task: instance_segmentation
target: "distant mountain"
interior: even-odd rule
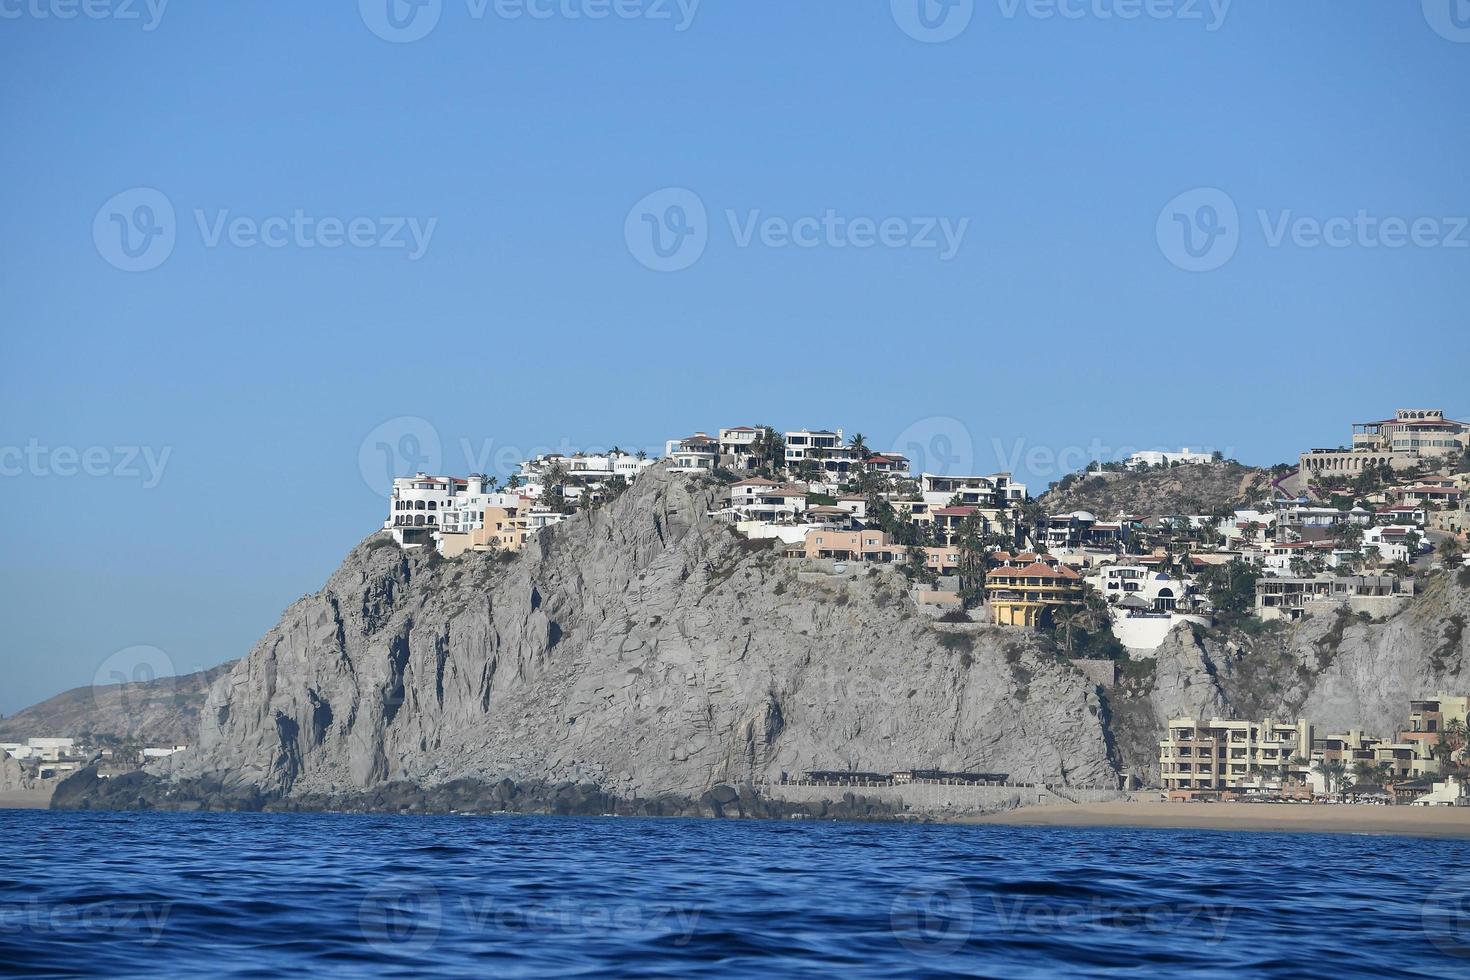
[[[75,688],[0,720],[0,740],[9,741],[45,736],[66,737],[86,734],[151,744],[191,744],[198,738],[199,714],[211,684],[233,666],[232,661],[206,671],[143,682]]]
[[[1269,494],[1272,480],[1270,470],[1245,466],[1232,460],[1137,471],[1110,471],[1072,474],[1056,484],[1039,499],[1048,513],[1059,514],[1082,510],[1106,519],[1122,512],[1142,516],[1156,516],[1209,513],[1219,509],[1246,505]]]

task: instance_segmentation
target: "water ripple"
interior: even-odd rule
[[[337,975],[684,976],[697,969],[770,976],[832,970],[862,976],[1188,973],[1199,975],[1470,975],[1470,875],[1466,842],[1379,837],[1170,831],[554,818],[224,814],[109,814],[0,811],[6,859],[0,882],[0,967],[31,975],[214,974],[246,978],[317,969]]]

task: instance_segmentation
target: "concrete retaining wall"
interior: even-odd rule
[[[1065,787],[1050,787],[1034,784],[980,785],[916,782],[904,784],[831,784],[779,783],[756,786],[757,792],[772,799],[800,803],[840,800],[847,793],[901,805],[916,812],[936,815],[991,811],[1021,806],[1055,804],[1104,802],[1127,799],[1127,794],[1120,790]]]

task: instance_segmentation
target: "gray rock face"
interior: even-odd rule
[[[1405,721],[1409,700],[1432,696],[1439,692],[1462,694],[1470,692],[1470,579],[1470,574],[1448,572],[1436,575],[1422,594],[1402,612],[1384,623],[1365,623],[1354,617],[1316,617],[1300,627],[1295,645],[1306,668],[1317,678],[1301,710],[1308,718],[1335,731],[1357,728],[1372,732],[1395,733]]]
[[[1244,634],[1174,630],[1150,662],[1131,663],[1105,703],[1047,640],[1018,631],[972,624],[945,627],[914,611],[894,568],[834,576],[803,569],[708,517],[717,487],[654,467],[617,500],[544,533],[519,556],[471,554],[450,562],[372,537],[353,551],[320,593],[302,599],[208,694],[195,747],[148,770],[166,786],[206,785],[221,799],[308,801],[399,799],[403,787],[421,787],[457,807],[464,787],[510,780],[529,787],[586,786],[593,809],[607,799],[712,801],[711,790],[818,769],[890,771],[915,767],[1006,772],[1017,780],[1113,786],[1119,767],[1156,778],[1158,737],[1171,716],[1311,718],[1324,728],[1394,731],[1413,697],[1467,687],[1469,585],[1442,574],[1407,612],[1383,624],[1332,615]]]
[[[1146,778],[1157,778],[1157,743],[1168,720],[1173,717],[1310,719],[1321,734],[1358,730],[1387,736],[1397,733],[1406,721],[1410,701],[1440,693],[1464,694],[1470,688],[1470,578],[1457,572],[1436,575],[1416,601],[1388,621],[1367,621],[1344,610],[1314,615],[1295,624],[1260,628],[1250,633],[1215,631],[1202,638],[1186,627],[1175,628],[1157,650],[1154,662],[1143,661],[1108,698],[1112,733],[1124,762]]]
[[[377,536],[356,548],[321,592],[292,604],[276,627],[213,688],[202,712],[199,744],[155,772],[171,780],[203,779],[289,796],[356,792],[395,781],[431,787],[459,779],[589,783],[619,797],[699,796],[713,787],[816,769],[892,770],[919,767],[1007,772],[1014,778],[1084,785],[1113,784],[1116,774],[1094,689],[1038,638],[987,626],[952,634],[914,612],[895,570],[822,581],[707,517],[717,488],[655,467],[613,503],[545,532],[517,558],[475,554],[451,561],[400,550]]]
[[[0,751],[0,793],[12,793],[32,789],[34,784],[31,779],[27,777],[23,768],[19,762],[4,751]]]

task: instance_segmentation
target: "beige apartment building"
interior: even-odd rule
[[[1313,731],[1311,724],[1304,720],[1291,723],[1274,721],[1268,718],[1261,721],[1230,721],[1214,718],[1207,723],[1188,717],[1169,720],[1165,739],[1160,742],[1160,770],[1161,786],[1165,792],[1212,795],[1243,789],[1246,785],[1261,786],[1271,783],[1278,785],[1290,771],[1293,758],[1311,758]]]

